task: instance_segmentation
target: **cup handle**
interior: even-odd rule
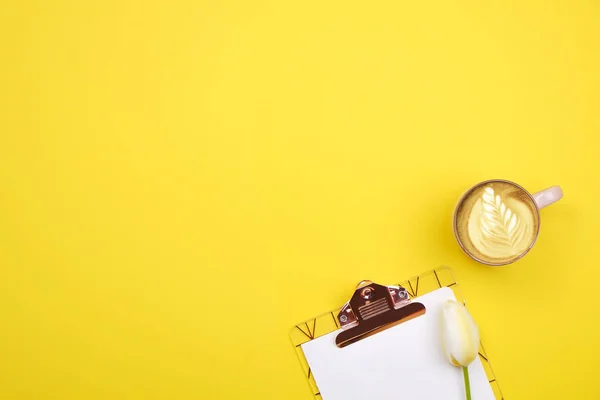
[[[539,209],[541,209],[558,201],[563,197],[563,192],[560,186],[553,186],[551,187],[533,194],[533,197]]]

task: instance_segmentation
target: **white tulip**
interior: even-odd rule
[[[442,311],[442,345],[445,355],[452,364],[463,368],[467,396],[467,400],[471,398],[470,391],[470,387],[467,367],[475,360],[478,355],[480,341],[478,328],[465,306],[454,300],[447,300],[443,306]]]

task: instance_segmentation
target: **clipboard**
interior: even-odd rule
[[[356,287],[352,299],[341,307],[317,316],[294,326],[290,333],[291,340],[299,360],[301,369],[308,384],[314,399],[323,400],[315,378],[310,368],[302,347],[306,343],[337,331],[347,334],[340,339],[336,338],[336,346],[352,345],[353,339],[360,340],[396,325],[420,316],[426,312],[418,303],[411,300],[443,288],[448,288],[452,290],[456,299],[466,305],[466,301],[462,297],[458,283],[451,269],[444,266],[424,273],[416,277],[404,281],[399,284],[390,286],[379,285],[369,281],[363,281]],[[497,400],[503,400],[502,392],[493,372],[489,359],[482,344],[480,344],[479,357],[493,393]],[[371,306],[366,313],[358,311],[358,307],[365,306],[364,300],[370,299],[375,300],[383,298],[381,290],[389,290],[388,306],[380,305],[378,311]],[[378,289],[379,293],[374,293],[370,293],[368,289]],[[402,310],[398,315],[392,315],[394,310]],[[350,343],[344,343],[344,339],[350,337]],[[375,301],[366,303],[371,305]],[[367,320],[361,317],[368,316]],[[374,312],[378,318],[373,317]]]

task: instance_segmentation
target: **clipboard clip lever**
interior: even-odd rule
[[[427,308],[420,302],[411,302],[407,290],[401,286],[383,286],[367,280],[359,283],[352,297],[342,308],[338,314],[337,319],[343,331],[336,336],[336,345],[341,348],[418,316],[425,314]]]

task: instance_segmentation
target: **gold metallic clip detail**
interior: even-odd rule
[[[418,302],[411,302],[407,291],[402,286],[384,286],[368,281],[361,281],[357,287],[353,296],[342,308],[337,317],[343,331],[336,336],[336,345],[341,348],[356,342],[362,339],[426,313],[426,307]]]

